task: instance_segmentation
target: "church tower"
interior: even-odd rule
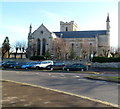
[[[77,31],[77,24],[74,23],[74,21],[68,22],[66,22],[60,21],[60,32],[67,31]]]
[[[32,28],[31,24],[30,24],[28,36],[28,40],[31,36],[32,30]]]
[[[31,24],[29,28],[28,39],[28,46],[27,53],[29,54],[27,54],[29,58],[30,58],[30,57],[32,53],[31,49],[32,51],[32,48],[33,44],[32,46],[33,42],[32,32],[32,28]]]

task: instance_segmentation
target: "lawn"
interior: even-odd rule
[[[98,80],[107,81],[120,83],[120,77],[118,76],[119,77],[115,76],[87,76],[89,77],[84,77],[88,79]]]

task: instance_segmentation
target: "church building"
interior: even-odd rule
[[[60,21],[60,32],[52,32],[47,29],[47,27],[42,24],[33,32],[32,31],[32,26],[30,25],[28,36],[28,51],[29,57],[34,56],[40,56],[45,55],[45,54],[48,50],[51,55],[55,55],[53,49],[53,45],[54,39],[59,38],[61,38],[65,43],[69,43],[70,46],[71,44],[71,50],[74,51],[74,54],[79,57],[81,58],[83,57],[83,53],[85,53],[89,51],[89,56],[94,55],[99,56],[103,56],[105,49],[106,51],[110,49],[110,25],[109,14],[108,14],[106,22],[106,30],[98,30],[82,31],[78,31],[77,29],[77,25],[74,21],[66,22]]]

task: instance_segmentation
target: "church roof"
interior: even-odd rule
[[[54,32],[58,37],[67,38],[94,38],[98,35],[106,35],[106,30],[98,30],[94,31],[70,31],[58,32]],[[62,33],[62,37],[61,35]]]

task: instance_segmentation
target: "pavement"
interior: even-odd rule
[[[87,107],[105,107],[111,109],[120,109],[118,108],[113,108],[115,107],[108,104],[95,101],[90,100],[86,98],[82,98],[74,95],[72,95],[65,93],[60,92],[48,89],[37,87],[26,84],[19,83],[11,81],[7,81],[3,80],[2,83],[2,109],[19,109],[17,108],[22,107],[22,109],[27,108],[34,107],[33,109],[36,107],[54,107],[52,108],[59,107],[80,107],[78,108]]]
[[[2,109],[19,109],[19,107],[22,107],[22,109],[31,108],[35,109],[35,107],[39,108],[46,107],[51,107],[53,109],[59,107],[74,107],[81,108],[85,107],[93,109],[94,108],[104,107],[110,109],[119,109],[119,108],[110,104],[103,102],[101,102],[93,100],[83,97],[72,95],[68,93],[61,92],[56,90],[51,90],[46,88],[33,86],[28,84],[20,83],[11,81],[7,81],[3,80],[2,83]],[[97,72],[107,74],[118,74],[118,73],[117,69],[116,71],[109,72],[111,71],[105,71],[104,69],[104,73],[102,70],[97,69],[96,71],[95,70],[91,70]]]

